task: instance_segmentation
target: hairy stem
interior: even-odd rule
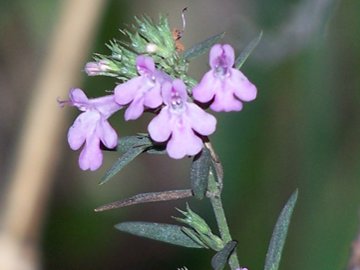
[[[210,142],[205,143],[211,154],[213,161],[214,166],[213,170],[210,170],[209,178],[208,189],[212,196],[209,197],[216,219],[221,237],[224,243],[227,243],[232,240],[225,214],[221,198],[221,194],[223,182],[223,169],[220,161]],[[229,264],[232,270],[240,269],[239,261],[235,250],[231,255],[229,260]]]

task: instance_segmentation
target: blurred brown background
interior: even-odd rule
[[[77,165],[78,152],[70,151],[66,141],[66,132],[78,112],[72,108],[59,109],[56,98],[66,98],[69,88],[74,86],[86,89],[90,96],[98,96],[114,88],[115,80],[107,78],[87,78],[81,69],[94,52],[109,53],[104,44],[114,37],[122,38],[118,30],[132,23],[133,16],[146,14],[156,19],[159,13],[167,14],[172,27],[181,27],[181,10],[188,6],[186,31],[183,40],[186,47],[222,31],[226,31],[225,41],[230,43],[240,52],[260,31],[264,31],[263,40],[243,68],[244,74],[258,86],[259,95],[256,101],[246,105],[241,113],[217,114],[218,130],[212,138],[224,164],[225,172],[224,202],[233,235],[239,242],[238,251],[241,263],[251,269],[261,269],[273,226],[282,206],[293,191],[299,187],[299,197],[280,269],[342,269],[346,266],[352,241],[355,237],[359,224],[360,188],[360,45],[360,2],[356,0],[239,1],[234,0],[218,1],[120,1],[112,0],[38,1],[2,0],[0,4],[0,167],[1,225],[0,238],[1,262],[20,258],[24,263],[0,265],[0,270],[41,269],[175,269],[185,266],[189,269],[210,269],[211,251],[189,250],[127,235],[115,230],[112,225],[127,220],[138,220],[174,223],[170,216],[178,215],[173,207],[184,208],[184,201],[143,205],[101,213],[92,212],[97,206],[138,193],[188,187],[189,160],[175,161],[165,157],[144,156],[137,159],[108,184],[100,187],[96,184],[105,171],[117,157],[117,153],[106,153],[105,165],[97,172],[82,172]],[[111,119],[120,136],[144,132],[149,118],[144,116],[140,121],[125,123],[121,114]],[[192,208],[214,223],[209,203],[190,200]],[[198,80],[207,68],[207,55],[191,63],[191,72]]]

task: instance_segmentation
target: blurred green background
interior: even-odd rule
[[[180,11],[187,6],[187,24],[183,41],[186,47],[224,30],[227,32],[225,42],[229,42],[240,52],[262,29],[264,33],[262,42],[244,66],[243,71],[258,88],[258,99],[246,105],[241,113],[217,114],[218,130],[212,138],[225,168],[224,203],[233,237],[239,241],[238,252],[242,264],[252,270],[262,269],[269,239],[277,217],[287,199],[295,189],[299,188],[299,197],[282,260],[281,269],[344,269],[347,263],[352,242],[359,228],[360,185],[360,0],[239,1],[235,0],[217,1],[121,1],[111,0],[108,4],[92,47],[92,52],[109,53],[104,44],[114,37],[121,38],[118,29],[130,24],[134,15],[147,14],[157,19],[159,13],[167,14],[173,27],[181,27]],[[62,161],[58,166],[55,182],[50,194],[41,244],[43,269],[176,269],[185,266],[189,269],[210,269],[211,251],[189,250],[127,235],[115,230],[113,226],[118,222],[137,220],[175,223],[170,217],[176,215],[175,207],[184,208],[184,201],[143,205],[101,213],[93,213],[94,207],[138,193],[188,187],[188,179],[190,160],[175,161],[165,157],[144,156],[137,159],[108,184],[100,187],[96,184],[104,172],[117,157],[117,153],[106,153],[105,165],[97,172],[81,172],[77,165],[78,154],[68,149],[64,131]],[[1,90],[0,139],[1,153],[11,153],[24,112],[38,68],[46,55],[47,42],[57,18],[61,1],[29,1],[0,1],[0,86]],[[83,74],[83,82],[78,86],[97,96],[114,87],[115,81],[108,78],[87,78]],[[120,114],[111,120],[121,136],[144,132],[149,118],[144,117],[138,122],[125,123]],[[190,204],[194,210],[214,223],[209,202],[191,199]],[[198,80],[207,69],[207,55],[195,61],[190,71]],[[9,171],[14,161],[6,154],[0,157],[0,170]],[[65,108],[73,113],[68,122],[69,127],[77,113],[75,109]],[[0,181],[0,188],[5,187],[6,179]],[[54,101],[59,94],[54,93]]]

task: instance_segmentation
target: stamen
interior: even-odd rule
[[[182,18],[182,34],[185,30],[186,26],[186,22],[185,13],[188,9],[188,7],[184,7],[186,8],[183,8],[181,16]]]
[[[69,100],[61,100],[58,96],[57,99],[56,99],[59,106],[62,108],[66,105],[72,105],[72,102]]]
[[[229,75],[228,69],[227,66],[223,66],[219,65],[220,66],[216,66],[215,71],[216,76],[220,77],[224,77]]]
[[[183,102],[181,98],[177,92],[173,93],[172,92],[171,105],[172,109],[177,110],[181,109],[183,106]]]

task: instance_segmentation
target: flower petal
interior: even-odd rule
[[[100,114],[94,111],[87,111],[89,112],[84,112],[79,115],[74,122],[74,123],[70,128],[68,132],[68,142],[70,146],[70,148],[74,150],[78,150],[82,145],[85,141],[88,135],[93,133],[96,127],[97,123],[97,122],[100,118]]]
[[[159,83],[157,81],[156,84],[144,94],[144,105],[150,108],[154,109],[160,106],[163,102],[161,94],[161,87]]]
[[[231,72],[231,77],[228,83],[229,83],[229,87],[231,87],[234,92],[234,93],[240,100],[245,101],[251,101],[255,99],[257,95],[257,90],[255,86],[250,82],[242,72],[236,69],[232,69]]]
[[[216,44],[211,48],[209,58],[209,63],[212,69],[214,69],[218,67],[218,66],[227,67],[231,67],[234,65],[235,57],[234,49],[228,44],[220,45],[222,44]]]
[[[242,102],[235,98],[233,91],[232,92],[226,82],[224,86],[225,87],[216,93],[214,101],[210,106],[211,109],[218,112],[223,111],[227,112],[232,111],[239,111],[243,108]]]
[[[130,103],[135,97],[137,93],[139,88],[140,88],[144,85],[146,78],[140,77],[136,77],[126,82],[115,87],[114,91],[115,99],[116,102],[121,105],[126,105]]]
[[[110,148],[110,149],[115,147],[117,144],[118,137],[116,132],[111,126],[108,121],[104,120],[100,121],[97,127],[97,134],[100,139],[106,147]]]
[[[182,101],[186,102],[186,101],[188,97],[186,89],[186,86],[183,81],[179,79],[175,79],[172,83],[173,87],[172,91],[177,93],[181,99]]]
[[[205,103],[210,101],[214,96],[216,92],[220,87],[221,82],[220,81],[220,80],[215,77],[212,70],[209,70],[203,77],[199,84],[194,88],[192,92],[194,99],[200,102]]]
[[[193,156],[200,152],[203,146],[203,142],[199,137],[195,135],[193,131],[188,124],[184,123],[186,124],[181,128],[177,128],[173,131],[172,136],[167,145],[167,151],[170,157],[176,159],[182,159],[185,155],[189,155]]]
[[[98,137],[94,134],[93,135],[87,138],[86,143],[83,149],[80,154],[79,159],[79,165],[82,170],[86,170],[90,169],[92,171],[96,170],[100,167],[102,163],[103,157],[102,153],[100,149],[100,141]]]
[[[223,53],[222,45],[220,44],[215,44],[211,49],[209,55],[209,63],[211,68],[213,69],[217,67],[219,60]]]
[[[80,88],[77,88],[70,90],[69,96],[70,102],[71,100],[72,105],[78,107],[78,109],[82,111],[86,111],[89,101],[89,100],[83,91],[84,90],[78,89]]]
[[[172,83],[168,81],[166,81],[162,84],[161,89],[161,93],[163,100],[166,105],[171,105],[172,95]]]
[[[180,99],[181,102],[184,103],[187,101],[188,97],[185,84],[184,84],[182,80],[178,79],[176,79],[171,82],[166,81],[162,84],[162,88],[161,90],[163,99],[165,104],[169,106],[172,106],[173,101],[176,100]]]
[[[144,110],[144,104],[143,106],[144,98],[142,94],[141,94],[134,98],[134,99],[128,107],[126,111],[124,117],[126,121],[130,120],[134,120],[140,117]]]
[[[76,88],[71,90],[70,89],[69,97],[71,101],[75,103],[78,102],[83,103],[88,101],[88,99],[84,92],[80,88]]]
[[[169,138],[171,134],[171,116],[167,107],[164,107],[157,116],[152,119],[148,126],[148,131],[151,138],[155,141],[160,142],[164,142],[169,139]]]
[[[186,113],[188,117],[189,120],[188,120],[193,130],[202,135],[207,136],[211,134],[215,131],[216,127],[216,122],[217,122],[215,117],[201,109],[200,107],[195,104],[191,103],[187,103],[188,109]]]
[[[100,112],[100,113],[103,117],[107,119],[108,118],[114,113],[119,110],[122,109],[122,106],[118,104],[115,100],[115,96],[113,95],[108,95],[102,97],[91,99],[89,101],[93,108]]]
[[[136,59],[136,65],[138,72],[140,75],[149,74],[153,73],[155,70],[155,65],[154,61],[151,57],[143,55],[139,55]]]
[[[222,56],[227,67],[232,67],[234,65],[235,59],[235,53],[233,47],[228,44],[224,44],[222,47],[223,51],[223,55]]]

